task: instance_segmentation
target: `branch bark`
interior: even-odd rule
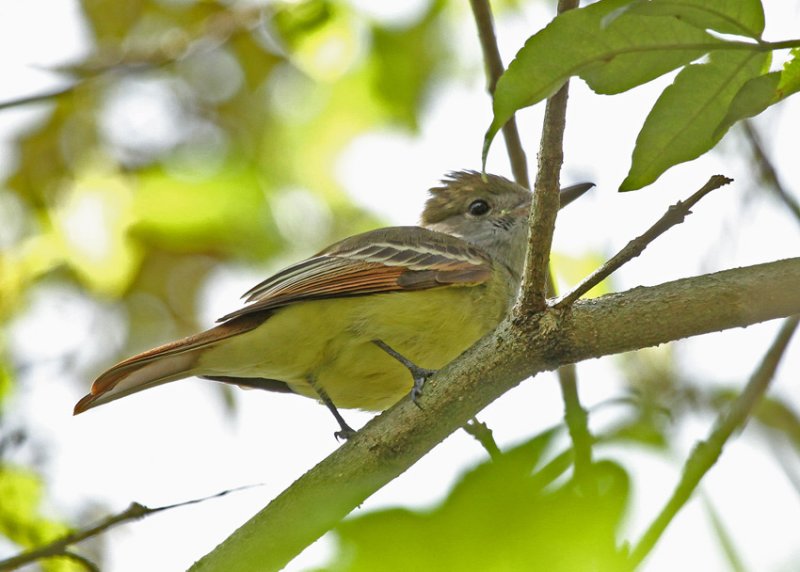
[[[371,421],[363,430],[303,476],[195,565],[192,570],[233,572],[280,569],[309,544],[331,528],[379,488],[391,481],[499,396],[532,375],[578,361],[648,347],[690,336],[743,326],[800,313],[800,257],[670,282],[578,302],[570,308],[508,319],[459,358],[439,372],[428,383],[419,409],[407,398]]]

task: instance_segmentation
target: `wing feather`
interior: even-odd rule
[[[351,237],[333,245],[314,256],[280,271],[245,293],[248,305],[219,319],[225,321],[248,314],[272,309],[302,300],[355,296],[376,293],[416,290],[446,286],[481,284],[490,278],[492,269],[491,260],[486,253],[457,237],[417,227],[390,227]]]

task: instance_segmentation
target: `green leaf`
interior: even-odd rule
[[[412,130],[418,130],[419,111],[431,81],[442,65],[447,63],[449,46],[440,15],[445,2],[433,2],[424,17],[408,28],[372,26],[372,57],[368,60],[370,84],[374,94],[383,104],[390,117]]]
[[[144,171],[139,177],[133,208],[135,221],[131,226],[132,233],[144,243],[174,252],[199,252],[251,256],[266,256],[274,251],[277,232],[263,195],[268,189],[264,188],[254,167],[246,163],[230,162],[208,177],[178,178],[159,168]]]
[[[483,155],[484,163],[492,140],[501,127],[521,108],[532,105],[552,95],[573,75],[579,75],[598,93],[618,93],[651,80],[699,57],[723,41],[675,18],[655,18],[624,13],[616,15],[631,0],[602,0],[585,8],[570,11],[557,17],[545,28],[528,39],[499,81],[493,101],[494,118],[485,137]]]
[[[745,83],[736,95],[731,103],[727,113],[715,132],[725,133],[738,120],[757,115],[769,107],[800,90],[800,49],[795,48],[792,52],[794,57],[786,63],[783,70],[768,73],[752,79]]]
[[[33,472],[23,468],[4,465],[0,469],[0,534],[20,547],[28,549],[44,545],[67,533],[71,530],[65,524],[46,518],[39,513],[43,495],[43,486],[41,478]],[[63,558],[41,561],[42,568],[47,572],[76,572],[84,568],[77,563]]]
[[[760,38],[763,32],[765,23],[763,7],[760,0],[652,0],[647,2],[641,1],[631,5],[630,13],[653,16],[674,16],[687,23],[702,29],[710,29],[722,33],[738,35],[753,38]]]
[[[5,400],[11,393],[14,388],[14,380],[12,376],[12,372],[6,364],[0,361],[0,412],[2,412],[2,407]]]
[[[724,133],[717,133],[716,129],[724,117],[735,95],[747,81],[761,73],[769,61],[769,53],[742,51],[719,51],[712,53],[709,63],[687,66],[676,78],[672,85],[665,89],[655,104],[638,136],[632,158],[632,164],[628,175],[620,187],[621,191],[635,190],[653,182],[667,169],[677,164],[697,158],[715,145]]]
[[[323,569],[350,572],[380,570],[386,572],[414,570],[546,570],[550,572],[570,572],[576,570],[620,570],[624,561],[624,554],[618,549],[616,538],[628,499],[629,478],[624,468],[608,461],[599,461],[579,484],[571,480],[554,487],[537,487],[533,476],[516,460],[509,465],[501,457],[498,462],[488,462],[471,472],[457,484],[444,504],[430,511],[420,512],[401,509],[382,510],[347,520],[336,528],[340,546],[337,560]]]

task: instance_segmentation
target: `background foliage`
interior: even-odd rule
[[[120,357],[207,326],[207,290],[225,273],[263,273],[342,236],[377,226],[380,221],[354,204],[337,177],[342,150],[366,133],[389,128],[417,137],[425,127],[433,94],[447,82],[483,82],[480,56],[460,44],[476,43],[467,4],[432,0],[401,20],[383,19],[356,3],[308,0],[251,6],[212,1],[85,0],[79,3],[86,47],[82,55],[56,69],[53,93],[27,104],[33,115],[9,143],[13,154],[0,189],[0,529],[2,554],[40,545],[106,511],[91,504],[65,511],[47,500],[59,477],[46,470],[54,444],[24,413],[34,383],[60,384],[58,408],[67,408],[97,371]],[[669,349],[625,355],[615,364],[616,390],[594,406],[604,421],[594,434],[599,459],[588,482],[577,482],[570,477],[571,452],[563,428],[535,425],[497,460],[477,464],[462,475],[442,503],[426,510],[390,509],[353,518],[338,529],[338,551],[326,570],[373,570],[395,561],[397,569],[512,569],[536,562],[546,570],[614,569],[625,554],[624,533],[635,473],[624,452],[644,450],[679,462],[677,440],[686,426],[715,414],[735,397],[747,376],[712,385]],[[654,107],[634,153],[643,153],[648,134],[663,134],[666,123],[689,142],[702,139],[694,130],[702,127],[707,146],[666,145],[683,153],[674,163],[692,158],[714,145],[734,120],[754,114],[798,89],[796,52],[772,70],[768,56],[745,53],[749,70],[702,125],[658,112],[673,110],[687,92],[700,98],[696,85],[735,56],[716,52],[701,64],[690,64],[709,50],[675,51],[659,73],[687,65]],[[543,61],[533,50],[560,26],[574,25],[579,36],[587,18],[605,17],[625,2],[607,2],[564,23],[552,25],[527,44],[494,105],[500,119],[547,96],[569,74],[558,68],[539,85],[530,82],[530,69]],[[775,395],[761,404],[755,419],[762,443],[769,443],[790,478],[800,449],[800,422],[794,398]],[[781,224],[797,226],[797,199],[786,193],[754,146],[727,149],[765,177],[742,201],[773,201],[788,214]],[[621,66],[616,84],[589,62],[578,75],[599,93],[616,93],[658,75]],[[689,12],[679,30],[663,31],[690,43],[719,41],[702,28],[738,33]],[[598,252],[554,256],[561,282],[575,282],[597,264]],[[742,569],[741,547],[729,541],[728,524],[708,505],[719,547],[731,569]],[[644,5],[618,16],[611,27],[664,18]],[[741,18],[748,36],[760,38],[763,26],[750,1]],[[492,4],[501,19],[519,19],[524,3],[506,1]],[[628,189],[650,183],[670,165],[662,164],[623,183]],[[218,388],[219,404],[235,419],[238,401],[226,388]],[[82,553],[101,563],[108,548],[99,538]],[[53,559],[42,564],[48,569],[81,569],[74,559]],[[53,315],[72,325],[70,331],[50,329]],[[565,62],[563,46],[555,42],[551,61]],[[576,50],[579,63],[606,55]],[[787,547],[789,569],[799,561],[796,547]],[[392,173],[375,172],[376,191]],[[711,90],[700,103],[720,100]],[[655,154],[663,157],[664,143],[655,142]],[[655,37],[638,26],[639,36]]]

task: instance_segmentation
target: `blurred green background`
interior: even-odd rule
[[[0,200],[0,557],[41,544],[112,509],[107,492],[92,500],[80,493],[72,503],[53,461],[59,443],[47,429],[49,410],[68,417],[74,397],[83,394],[95,374],[118,359],[208,326],[223,306],[210,305],[211,291],[230,275],[257,281],[271,271],[344,236],[387,223],[346,192],[339,173],[342,151],[368,133],[391,132],[413,140],[436,128],[434,95],[455,84],[474,93],[483,107],[464,110],[464,122],[477,124],[477,131],[445,133],[445,139],[468,139],[474,150],[471,164],[452,164],[445,148],[439,170],[477,167],[481,138],[491,106],[483,93],[483,68],[468,4],[444,0],[418,1],[386,12],[371,3],[312,0],[260,4],[185,0],[84,0],[74,4],[80,46],[67,60],[48,66],[46,86],[1,100],[0,117],[20,113],[21,120],[0,125],[6,136]],[[326,570],[377,570],[389,558],[401,569],[608,570],[617,567],[633,521],[638,531],[669,491],[669,477],[643,513],[630,520],[631,480],[642,478],[634,462],[642,451],[677,470],[693,436],[702,436],[712,415],[735,397],[751,368],[713,383],[691,361],[706,350],[679,352],[670,347],[623,356],[601,373],[609,380],[589,396],[600,451],[595,488],[583,489],[569,480],[569,448],[557,404],[550,419],[522,419],[523,431],[501,428],[502,461],[484,464],[482,452],[466,437],[472,456],[439,459],[454,476],[444,485],[455,487],[442,504],[375,512],[342,525],[338,553]],[[753,261],[732,256],[726,233],[747,213],[762,209],[746,237],[773,234],[776,242],[758,250],[765,262],[797,249],[797,220],[760,176],[751,145],[733,135],[723,149],[746,173],[737,194],[729,193],[725,207],[710,208],[683,253],[697,264],[676,262],[669,276]],[[777,478],[790,482],[786,507],[798,507],[800,434],[795,359],[792,392],[776,394],[761,406],[756,424]],[[553,260],[563,287],[590,272],[615,245],[597,238],[617,224],[643,230],[654,217],[641,210],[626,214],[601,199],[589,199],[579,236],[583,246],[556,252]],[[798,546],[782,539],[772,558],[740,554],[744,545],[709,501],[701,511],[712,543],[702,547],[722,569],[789,570],[800,563]],[[567,143],[568,177],[619,182],[619,170],[596,159],[610,133],[596,112],[584,108]],[[493,2],[507,61],[531,30],[532,15],[552,14],[554,2]],[[643,195],[627,199],[634,210],[648,203],[659,214],[673,197],[684,197],[709,175],[706,164],[686,187],[667,179],[664,201]],[[211,408],[240,432],[241,401],[228,388],[213,386]],[[83,545],[83,553],[117,571],[141,566],[111,555],[114,541],[101,537]],[[658,282],[670,256],[682,248],[668,245],[649,254],[654,271],[619,279],[619,286]],[[357,165],[374,184],[376,195],[414,161],[397,156],[397,172],[365,162]],[[747,359],[764,351],[774,328],[756,329],[755,337],[737,341],[749,347]],[[130,449],[132,481],[158,471]],[[188,564],[222,538],[203,538],[178,561]],[[53,558],[42,564],[48,570],[84,569],[79,562]],[[103,423],[94,418],[92,431],[116,433],[113,410]],[[676,560],[664,552],[655,556],[652,570],[669,570]],[[531,160],[538,142],[523,122],[523,136]],[[635,132],[615,148],[623,163],[628,156]],[[570,143],[584,158],[570,170]],[[743,494],[757,494],[762,484],[742,482]],[[99,453],[86,472],[99,471],[106,458]],[[4,7],[5,26],[14,26],[14,8]],[[264,455],[278,463],[285,452],[270,450]],[[182,425],[175,433],[191,440],[191,430]],[[166,550],[143,542],[140,552]],[[293,418],[280,423],[292,427],[305,423]],[[139,499],[132,484],[127,502]],[[53,17],[43,2],[41,18]]]

